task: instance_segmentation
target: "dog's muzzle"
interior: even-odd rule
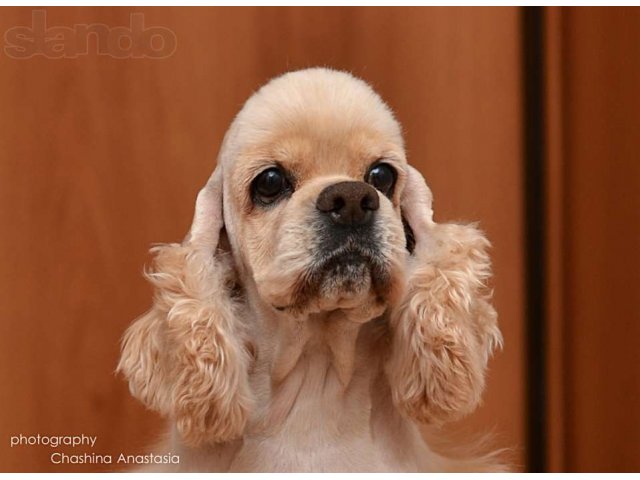
[[[377,301],[382,302],[387,295],[390,278],[389,264],[379,217],[380,201],[378,191],[366,183],[357,181],[344,181],[326,186],[316,198],[316,217],[312,224],[317,234],[311,261],[307,270],[303,276],[292,303],[289,307],[303,308],[311,298],[319,299],[327,309],[334,300],[333,308],[349,302],[366,301],[365,297],[372,296]]]
[[[367,289],[372,285],[377,284],[379,279],[387,276],[381,255],[376,224],[376,216],[380,206],[377,191],[371,186],[363,182],[353,181],[344,181],[327,186],[317,197],[316,205],[321,221],[318,250],[318,257],[315,262],[314,277],[329,290],[357,291],[360,287]]]

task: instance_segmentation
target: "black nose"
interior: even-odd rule
[[[344,181],[329,186],[322,190],[317,199],[316,206],[318,210],[328,215],[335,223],[343,225],[361,225],[371,221],[373,214],[379,207],[379,202],[378,195],[375,189],[369,185],[363,182],[353,181]]]

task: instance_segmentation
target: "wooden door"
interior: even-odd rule
[[[569,8],[546,11],[547,169],[548,197],[547,221],[549,250],[547,323],[548,327],[548,469],[555,471],[640,471],[640,348],[640,315],[637,304],[640,293],[640,102],[640,8]]]
[[[151,291],[140,275],[151,243],[179,241],[189,226],[196,193],[211,172],[222,136],[235,113],[256,88],[273,76],[292,69],[318,65],[346,69],[372,83],[393,108],[405,129],[410,160],[424,173],[434,192],[437,220],[479,221],[493,243],[496,303],[506,347],[492,362],[484,406],[463,427],[469,431],[496,430],[498,445],[516,447],[515,463],[524,464],[523,237],[520,40],[520,12],[514,8],[461,9],[249,8],[45,8],[47,27],[103,24],[112,27],[129,25],[131,13],[143,13],[145,26],[164,26],[176,35],[176,50],[169,58],[115,58],[97,54],[93,37],[87,55],[55,59],[41,56],[19,59],[0,53],[0,358],[0,471],[93,471],[113,468],[102,465],[52,466],[49,447],[9,447],[9,435],[97,435],[95,453],[143,452],[163,428],[163,422],[131,398],[122,379],[114,375],[121,336],[128,324],[151,304]],[[33,24],[33,8],[2,9],[0,31]]]

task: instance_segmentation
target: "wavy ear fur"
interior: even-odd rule
[[[182,244],[169,244],[151,249],[155,254],[153,267],[146,275],[155,288],[154,306],[127,330],[122,343],[122,353],[118,369],[128,379],[131,393],[150,408],[173,418],[186,444],[198,445],[208,442],[223,442],[239,437],[243,432],[251,404],[248,376],[250,356],[245,346],[245,333],[232,292],[235,276],[231,255],[223,253],[217,248],[222,227],[222,177],[219,167],[198,197],[194,221],[190,233]]]
[[[403,198],[403,213],[415,236],[416,245],[410,260],[408,284],[404,299],[391,314],[393,337],[392,351],[387,370],[395,404],[404,413],[420,422],[437,424],[460,418],[474,410],[479,403],[484,386],[484,375],[489,356],[503,340],[497,325],[497,315],[490,302],[491,293],[486,284],[491,274],[490,261],[487,251],[489,243],[482,233],[472,225],[436,224],[431,220],[431,194],[422,176],[411,166]]]

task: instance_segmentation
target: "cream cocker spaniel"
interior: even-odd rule
[[[432,195],[420,173],[407,164],[400,127],[389,108],[367,84],[347,73],[317,68],[288,73],[266,84],[246,102],[225,136],[214,173],[198,195],[192,228],[183,242],[154,248],[155,260],[148,277],[155,288],[154,305],[125,332],[119,369],[128,379],[132,395],[173,422],[169,438],[161,448],[180,456],[180,463],[169,467],[184,471],[426,471],[481,470],[495,468],[479,459],[453,459],[434,452],[423,439],[418,424],[437,425],[463,417],[480,403],[488,357],[502,341],[486,283],[491,274],[487,240],[474,226],[436,223],[432,220]]]

